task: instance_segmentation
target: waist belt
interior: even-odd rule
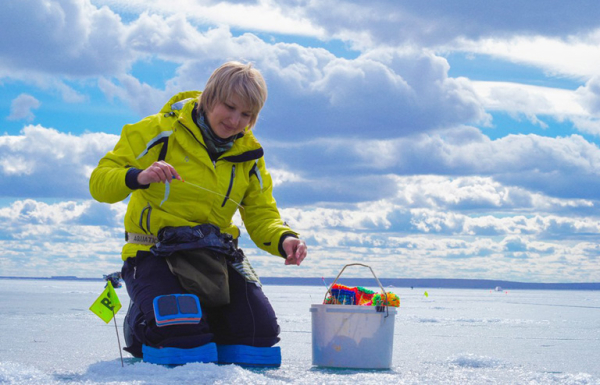
[[[172,227],[168,226],[161,229],[158,233],[158,238],[159,242],[150,250],[155,256],[167,257],[176,252],[187,250],[201,249],[206,248],[220,254],[224,255],[229,262],[242,262],[244,255],[242,250],[237,248],[237,244],[231,235],[226,233],[221,233],[217,226],[210,224],[203,224],[192,227],[188,226]]]
[[[125,235],[125,239],[127,243],[137,244],[144,245],[153,245],[157,243],[158,243],[158,238],[156,236],[149,234],[141,234],[126,232]]]

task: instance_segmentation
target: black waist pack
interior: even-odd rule
[[[243,251],[237,248],[231,235],[220,232],[219,228],[210,224],[197,225],[199,226],[167,227],[160,230],[158,234],[159,242],[151,248],[150,252],[157,256],[165,258],[171,271],[178,279],[183,288],[190,293],[198,296],[202,306],[212,307],[223,306],[230,302],[227,262],[236,263],[243,261],[244,257]]]

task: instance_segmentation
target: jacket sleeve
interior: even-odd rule
[[[138,123],[124,126],[119,140],[113,150],[109,152],[100,160],[98,165],[93,171],[91,175],[89,184],[90,192],[93,198],[100,202],[111,203],[115,203],[124,200],[130,193],[136,189],[149,187],[137,184],[137,176],[144,168],[136,158],[136,153],[142,153],[144,140],[141,136],[140,128],[147,127],[148,123],[147,118]]]
[[[281,244],[286,236],[293,236],[297,238],[298,234],[287,226],[282,220],[272,193],[273,186],[271,177],[266,168],[263,156],[262,157],[255,162],[250,172],[250,184],[242,202],[242,206],[244,209],[240,211],[245,227],[254,243],[260,248],[274,255],[285,257],[282,251]]]

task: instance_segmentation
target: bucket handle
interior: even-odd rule
[[[385,302],[384,306],[389,306],[387,294],[385,290],[376,275],[371,267],[367,265],[360,263],[352,263],[350,264],[346,264],[342,269],[333,282],[327,289],[327,291],[324,298],[323,303],[325,303],[328,294],[332,296],[333,296],[331,289],[333,286],[337,281],[346,268],[350,266],[361,266],[369,268],[369,269],[373,275],[378,284],[381,289],[385,299]]]

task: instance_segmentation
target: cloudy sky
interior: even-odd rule
[[[122,126],[154,113],[176,92],[202,89],[212,70],[229,59],[252,62],[265,75],[270,96],[254,131],[265,148],[267,164],[276,182],[275,193],[283,218],[303,235],[309,246],[309,257],[301,267],[289,266],[254,247],[245,232],[241,244],[262,276],[335,276],[346,263],[361,262],[370,265],[380,277],[503,279],[530,282],[599,282],[600,276],[600,6],[597,1],[513,0],[410,1],[268,0],[222,2],[207,0],[8,0],[0,16],[0,275],[26,276],[72,275],[94,278],[120,269],[125,203],[110,205],[94,202],[88,192],[88,177],[100,158],[115,145]],[[359,270],[348,275],[370,276]]]

